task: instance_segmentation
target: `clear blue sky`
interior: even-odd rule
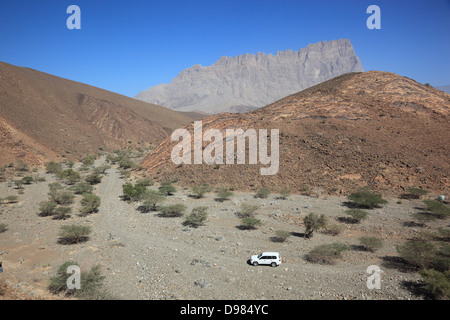
[[[450,0],[409,1],[403,0],[352,0],[312,0],[308,1],[296,0],[239,0],[166,0],[162,1],[144,0],[117,1],[113,0],[0,0],[0,61],[35,69],[62,77],[92,85],[129,96],[134,96],[141,91],[158,84],[170,82],[182,70],[196,64],[207,66],[212,64],[222,56],[234,56],[239,54],[260,52],[271,53],[288,49],[297,50],[311,43],[342,38],[350,39],[365,70],[380,70],[392,72],[434,85],[450,85]],[[366,26],[367,15],[366,10],[371,3],[381,7],[381,30],[369,30]],[[67,7],[74,4],[81,8],[81,30],[70,30],[66,28]]]

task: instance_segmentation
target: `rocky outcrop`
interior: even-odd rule
[[[180,111],[198,111],[210,113],[229,112],[243,112],[264,106],[274,101],[345,73],[363,71],[359,58],[355,54],[350,40],[346,39],[328,41],[312,44],[295,52],[291,50],[279,52],[275,55],[262,53],[241,55],[234,57],[221,57],[214,65],[207,67],[196,65],[183,71],[169,84],[162,84],[151,88],[138,94],[135,98],[167,107]]]

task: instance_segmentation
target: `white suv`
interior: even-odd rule
[[[260,264],[265,265],[270,265],[273,267],[279,266],[281,263],[281,258],[278,252],[264,252],[257,255],[255,255],[251,256],[250,260],[250,264],[257,266]]]

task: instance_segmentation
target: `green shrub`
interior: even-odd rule
[[[75,244],[81,242],[87,241],[89,239],[88,237],[91,231],[90,227],[88,226],[74,225],[65,225],[67,226],[62,226],[59,235],[58,243],[63,244]]]
[[[74,195],[70,190],[60,189],[58,190],[52,191],[49,193],[51,201],[55,202],[60,205],[67,205],[72,204],[75,196]]]
[[[420,240],[408,240],[404,244],[396,246],[396,249],[401,258],[405,260],[408,264],[415,268],[419,268],[420,269],[428,267],[432,262],[436,253],[434,245],[428,242]]]
[[[289,190],[281,190],[279,193],[278,199],[285,200],[289,197],[290,193]]]
[[[28,185],[31,184],[34,180],[32,176],[25,176],[27,177],[23,177],[22,180],[23,184],[24,184]]]
[[[246,217],[241,219],[241,223],[240,228],[243,229],[248,230],[255,229],[259,226],[263,224],[262,223],[260,220],[253,217]]]
[[[176,191],[175,187],[169,182],[162,182],[159,188],[158,187],[159,192],[163,194],[168,196],[173,195]]]
[[[89,166],[93,165],[96,158],[96,156],[94,155],[86,155],[81,161],[84,165]]]
[[[222,202],[229,199],[232,195],[233,197],[233,192],[231,191],[227,188],[221,188],[217,189],[217,198],[214,200],[221,202]]]
[[[112,167],[109,165],[102,165],[98,167],[95,167],[93,170],[94,175],[95,174],[106,174],[106,171]]]
[[[83,193],[83,198],[80,203],[82,207],[81,207],[80,211],[83,213],[87,214],[88,213],[92,213],[97,211],[100,205],[101,201],[100,197],[94,194],[88,193]]]
[[[44,201],[40,202],[39,207],[39,215],[42,216],[49,216],[53,215],[57,206],[57,203],[53,201],[49,200],[50,201]]]
[[[348,196],[348,200],[350,200],[351,201],[353,206],[360,208],[372,209],[373,208],[378,208],[382,205],[387,203],[387,201],[383,199],[381,195],[377,194],[373,194],[368,188],[363,188]]]
[[[206,193],[211,191],[211,189],[208,184],[203,184],[201,185],[196,185],[192,187],[192,192],[191,196],[192,196],[198,199],[202,198],[204,195]]]
[[[166,196],[159,192],[152,190],[148,190],[143,194],[142,199],[143,200],[142,207],[143,211],[147,212],[150,211],[156,211],[157,209],[157,205],[161,203],[166,200]]]
[[[240,206],[240,211],[237,213],[238,217],[243,218],[249,218],[254,216],[257,209],[258,210],[260,208],[258,205],[254,205],[246,203],[242,203]]]
[[[186,219],[183,224],[186,225],[196,228],[202,225],[204,225],[203,224],[207,217],[207,207],[202,206],[200,207],[193,208],[191,214],[186,217]]]
[[[72,190],[75,194],[92,193],[93,191],[93,187],[90,183],[86,182],[79,182],[69,189]]]
[[[329,244],[320,245],[316,247],[308,253],[305,257],[306,260],[313,263],[324,264],[335,264],[337,259],[341,258],[343,252],[349,249],[348,245],[340,243],[335,243]]]
[[[407,199],[418,199],[427,194],[428,192],[428,191],[418,188],[408,188],[403,196]]]
[[[314,213],[310,213],[309,215],[304,218],[304,222],[306,230],[305,235],[306,238],[310,238],[312,237],[314,232],[319,230],[325,227],[327,223],[327,219],[326,218],[323,214],[319,216],[318,215]]]
[[[3,199],[0,199],[0,200],[4,201],[9,204],[13,203],[17,203],[18,201],[18,196],[12,195],[10,195]]]
[[[449,207],[442,202],[437,200],[423,200],[423,202],[426,206],[425,210],[431,214],[439,219],[444,219],[450,216],[450,207]]]
[[[98,184],[101,183],[102,177],[102,175],[94,173],[90,174],[85,177],[85,181],[92,185]]]
[[[64,180],[65,183],[69,185],[72,185],[79,181],[80,181],[80,174],[72,169],[67,169],[58,172],[57,175],[60,179]]]
[[[185,211],[187,208],[185,205],[181,204],[173,204],[175,205],[170,205],[162,207],[159,209],[160,213],[159,216],[164,217],[179,217],[183,216]]]
[[[21,179],[17,180],[14,180],[14,183],[17,188],[18,189],[22,189],[23,187],[24,181]]]
[[[266,188],[262,188],[258,190],[254,197],[257,198],[267,198],[269,196],[270,192],[270,190]]]
[[[275,232],[275,236],[271,238],[272,241],[277,242],[285,242],[291,235],[291,233],[287,231],[283,230],[278,230]]]
[[[423,277],[424,287],[432,297],[432,298],[437,300],[444,299],[450,299],[450,271],[441,272],[436,270],[430,269],[426,269],[419,272],[422,277]]]
[[[8,225],[4,223],[0,223],[0,233],[6,232],[8,230],[7,226]]]
[[[344,227],[338,224],[331,224],[326,226],[324,231],[322,232],[333,236],[334,236],[338,235],[342,233],[344,229]]]
[[[55,191],[64,189],[64,187],[60,184],[56,182],[54,183],[52,183],[48,184],[49,189],[49,193],[51,193]]]
[[[119,167],[123,169],[131,169],[135,167],[136,167],[136,165],[131,159],[127,158],[124,158],[119,161]]]
[[[15,165],[15,171],[24,172],[30,171],[29,170],[29,165],[23,161],[22,160],[18,160]]]
[[[351,217],[351,222],[354,223],[359,223],[363,220],[367,218],[368,214],[367,212],[360,209],[350,209],[345,211],[345,213]]]
[[[383,245],[383,241],[380,239],[375,237],[363,236],[364,237],[360,237],[359,240],[361,244],[367,251],[374,252],[380,249]]]
[[[74,261],[68,261],[59,267],[56,274],[50,278],[48,289],[51,293],[56,294],[64,293],[65,296],[72,296],[83,299],[96,299],[100,297],[104,297],[105,293],[102,288],[105,277],[101,275],[100,268],[102,268],[98,265],[92,267],[89,272],[85,272],[81,271],[80,280],[81,289],[67,289],[67,281],[72,274],[67,273],[68,266],[79,265]]]
[[[137,201],[141,199],[147,191],[146,187],[142,185],[134,185],[131,183],[127,183],[122,186],[123,192],[123,199],[129,201]]]
[[[154,184],[154,180],[150,178],[142,178],[144,179],[140,179],[136,181],[136,185],[140,185],[148,187],[149,186],[153,186]]]
[[[54,220],[64,220],[70,217],[69,213],[70,214],[72,210],[70,207],[58,207],[53,210],[53,214],[52,215]]]

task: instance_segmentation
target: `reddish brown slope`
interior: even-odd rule
[[[217,115],[203,119],[204,131],[210,128],[224,129],[233,126],[243,128],[275,128],[280,130],[280,167],[277,175],[271,176],[260,176],[259,165],[222,165],[218,168],[213,165],[191,165],[175,166],[170,159],[171,150],[176,143],[166,140],[143,161],[148,174],[163,179],[177,177],[182,183],[189,184],[205,182],[215,185],[227,185],[245,189],[267,187],[273,190],[289,189],[293,192],[302,191],[304,186],[328,193],[348,193],[360,186],[369,185],[373,190],[400,192],[408,187],[420,187],[442,193],[447,193],[449,188],[450,158],[449,120],[450,96],[431,87],[422,85],[413,80],[390,73],[373,71],[369,72],[344,75],[283,99],[251,113],[239,115],[225,114]]]
[[[190,122],[191,118],[163,107],[153,105],[94,87],[57,77],[27,68],[21,68],[0,62],[0,133],[3,138],[1,145],[0,165],[18,158],[37,163],[64,154],[70,158],[78,158],[84,154],[95,151],[102,145],[107,151],[131,144],[159,143],[175,128]]]

